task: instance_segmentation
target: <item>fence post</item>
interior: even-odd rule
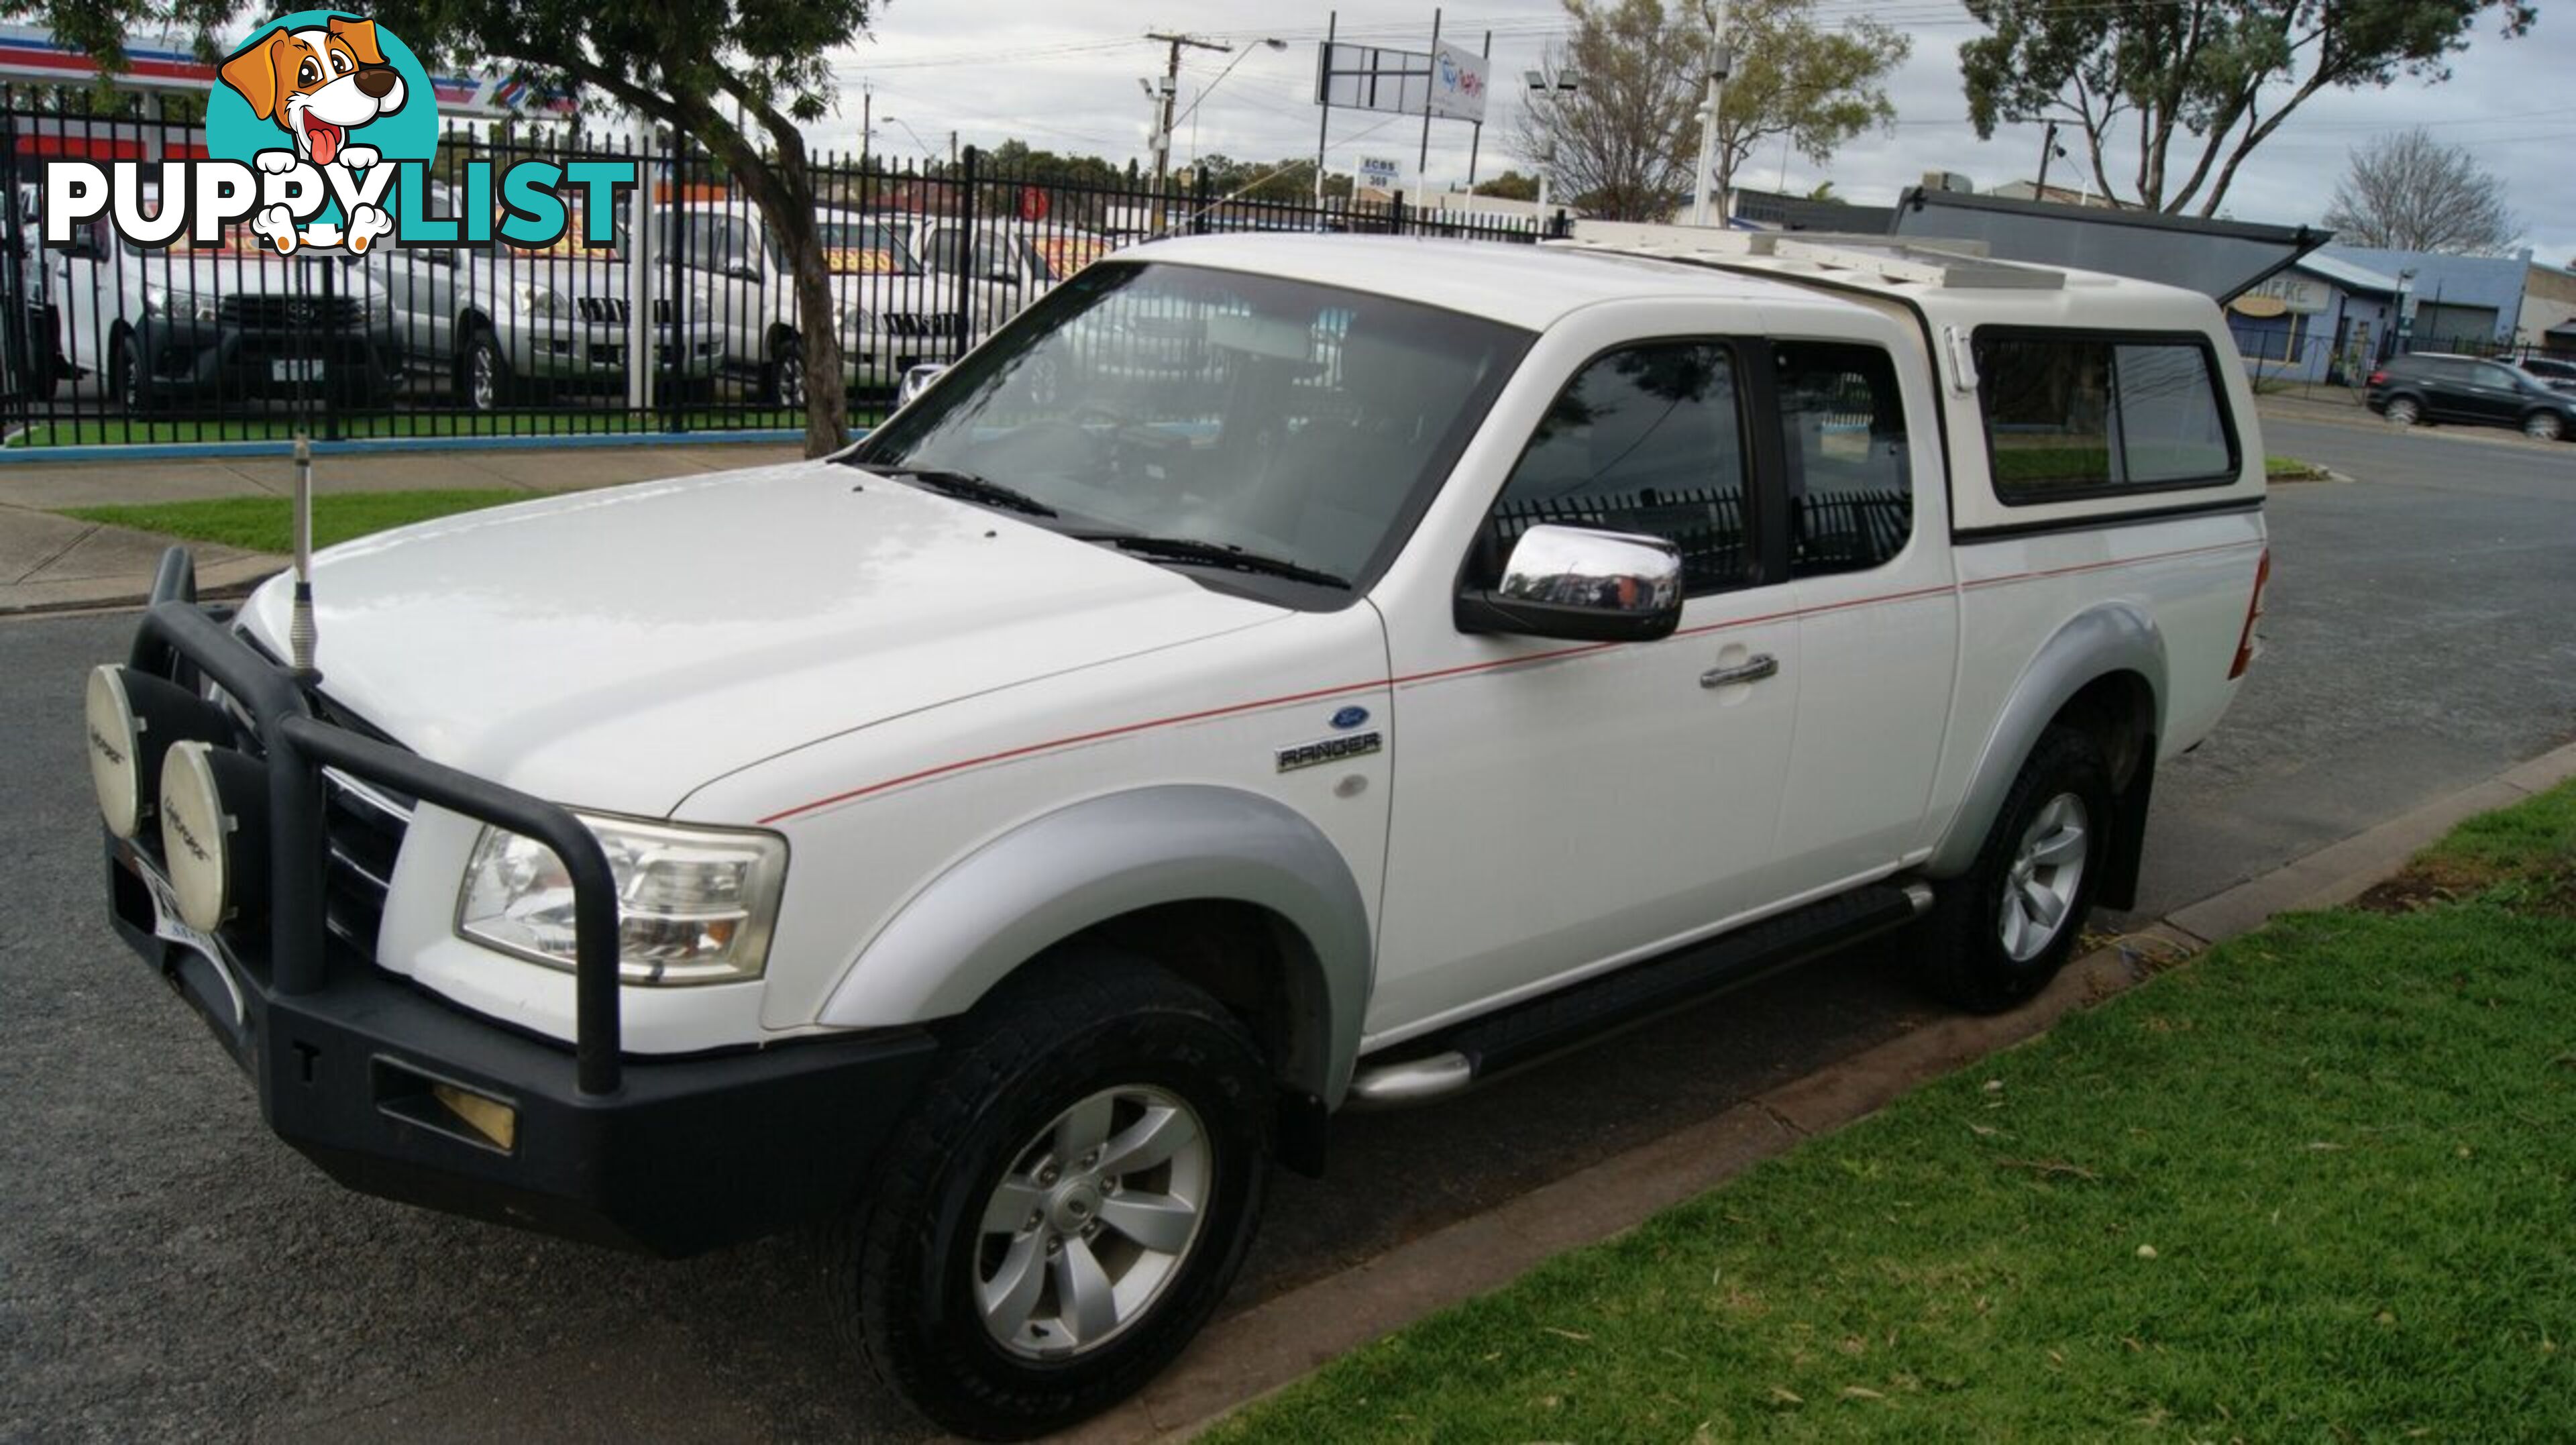
[[[6,346],[7,387],[0,394],[0,429],[15,430],[4,424],[23,415],[31,424],[36,400],[37,359],[33,323],[43,312],[36,299],[36,288],[26,284],[29,263],[40,269],[46,263],[41,249],[29,254],[22,250],[23,222],[17,203],[18,157],[11,89],[0,85],[0,182],[8,188],[0,197],[0,216],[5,216],[6,242],[0,245],[0,295],[10,299],[9,313],[0,319],[0,346]],[[50,355],[43,359],[43,368],[49,373],[52,362]]]
[[[963,152],[963,188],[960,198],[962,249],[954,294],[954,327],[944,360],[953,362],[963,355],[971,331],[972,296],[974,284],[973,261],[979,248],[977,230],[977,181],[980,165],[980,150],[969,145]]]
[[[1393,194],[1389,207],[1389,235],[1406,235],[1407,223],[1407,206],[1404,192],[1399,190]]]
[[[669,132],[669,146],[665,157],[656,168],[667,190],[654,224],[665,224],[658,217],[668,216],[665,249],[668,253],[667,276],[663,286],[669,301],[672,332],[675,342],[685,345],[691,321],[688,310],[691,293],[687,280],[691,234],[711,234],[710,228],[687,226],[684,211],[687,198],[685,150],[677,127]],[[686,432],[685,388],[677,385],[664,388],[661,399],[665,430],[675,433]],[[722,329],[731,319],[720,315],[718,337],[725,340]],[[652,128],[647,135],[659,136],[660,128]],[[730,345],[720,345],[720,352],[730,352]],[[726,354],[720,365],[733,359]]]
[[[1193,174],[1191,214],[1191,234],[1204,235],[1210,230],[1208,214],[1211,203],[1209,179],[1205,166],[1194,167]]]

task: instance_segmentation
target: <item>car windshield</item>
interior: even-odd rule
[[[1086,233],[1067,232],[1031,236],[1028,243],[1037,265],[1040,279],[1049,283],[1064,280],[1107,253],[1110,246],[1107,238]]]
[[[1365,587],[1381,571],[1530,339],[1525,331],[1388,297],[1279,278],[1166,264],[1094,265],[1048,295],[921,399],[874,432],[851,460],[880,469],[962,474],[1008,487],[1058,514],[1051,524],[1102,540],[1147,538],[1211,544]],[[1157,559],[1191,565],[1167,548]]]
[[[826,217],[819,222],[818,229],[826,260],[827,269],[836,274],[871,274],[914,275],[922,269],[908,246],[892,225],[878,220],[843,220]]]

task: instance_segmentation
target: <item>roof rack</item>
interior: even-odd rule
[[[1676,225],[1579,221],[1569,241],[1554,243],[1574,248],[1708,265],[1738,264],[1751,260],[1772,261],[1784,270],[1849,273],[1888,283],[1947,289],[2055,290],[2065,287],[2064,273],[2051,267],[1992,260],[1983,242],[1898,239],[1883,235],[1728,231]]]

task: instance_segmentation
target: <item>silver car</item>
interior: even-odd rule
[[[365,262],[391,297],[394,325],[412,374],[452,375],[461,403],[480,413],[521,402],[532,387],[597,390],[623,388],[628,374],[632,277],[621,247],[588,252],[569,245],[553,250],[525,251],[497,240],[477,247],[407,248],[374,254]],[[656,300],[653,336],[655,375],[665,384],[693,390],[710,382],[722,365],[723,343],[716,326],[700,315],[674,326],[667,298]]]

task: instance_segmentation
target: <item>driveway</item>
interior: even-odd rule
[[[121,650],[128,616],[0,623],[0,723],[19,744],[0,754],[11,928],[0,934],[0,1087],[15,1104],[0,1135],[1,1438],[910,1439],[920,1434],[836,1348],[795,1239],[674,1264],[648,1262],[408,1210],[343,1193],[262,1130],[247,1083],[111,938],[101,916],[94,816],[73,723],[81,669]],[[2565,623],[2576,585],[2576,445],[2558,452],[2324,423],[2269,425],[2268,446],[2370,479],[2280,489],[2271,508],[2276,566],[2264,657],[2220,733],[2163,775],[2144,884],[2150,913],[2192,900],[2551,747],[2576,732],[2576,640]],[[1282,1178],[1236,1305],[1373,1256],[1391,1244],[1698,1120],[1930,1018],[1907,986],[1901,945],[1853,950],[1432,1110],[1351,1118],[1337,1133],[1331,1179]]]

